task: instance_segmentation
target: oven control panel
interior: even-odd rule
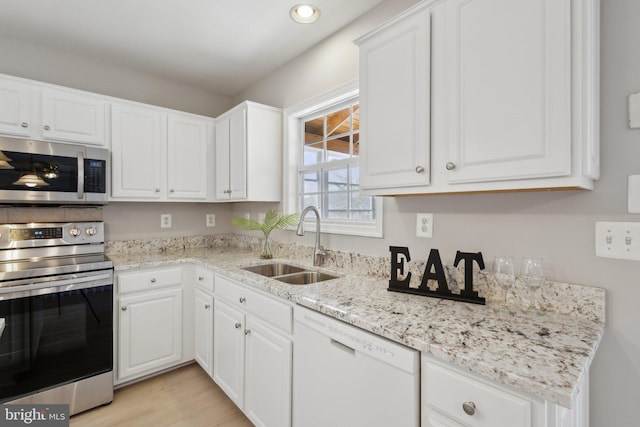
[[[75,223],[38,223],[16,224],[0,224],[0,250],[5,249],[58,246],[62,246],[84,244],[99,244],[104,243],[104,222],[77,222]]]

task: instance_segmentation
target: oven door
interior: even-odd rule
[[[0,198],[3,202],[24,203],[107,203],[107,172],[108,150],[92,148],[88,149],[83,146],[8,138],[0,138]]]
[[[73,382],[113,370],[113,299],[112,270],[97,275],[90,273],[61,276],[53,282],[6,287],[0,287],[0,318],[4,318],[4,329],[0,338],[0,402],[6,402],[60,385]]]

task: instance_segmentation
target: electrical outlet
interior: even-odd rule
[[[640,222],[596,222],[595,231],[595,251],[597,257],[633,260],[640,260]]]
[[[206,214],[206,227],[214,227],[215,225],[215,214]]]
[[[161,228],[171,228],[172,226],[172,215],[170,214],[161,214],[161,225],[160,223]]]
[[[258,214],[258,222],[262,223],[264,221],[266,214],[267,213],[262,212]]]
[[[433,237],[433,213],[416,213],[416,237],[431,238]]]

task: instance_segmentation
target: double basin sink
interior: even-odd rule
[[[290,265],[285,263],[271,263],[269,264],[257,265],[243,268],[243,269],[266,277],[270,277],[283,282],[294,285],[301,285],[310,284],[337,278],[339,277],[316,271],[309,271],[297,266]]]

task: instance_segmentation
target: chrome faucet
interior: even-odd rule
[[[313,264],[315,266],[319,266],[323,263],[326,253],[324,249],[320,244],[321,225],[320,220],[320,214],[318,210],[315,206],[307,206],[301,213],[299,222],[296,233],[299,237],[304,235],[304,219],[306,215],[309,211],[313,211],[316,216],[316,237],[314,249]]]

